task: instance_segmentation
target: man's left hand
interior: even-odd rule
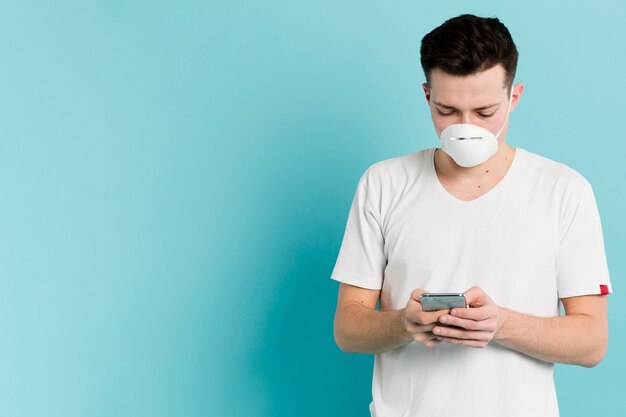
[[[465,292],[466,301],[470,308],[453,308],[448,315],[442,315],[438,320],[443,325],[434,327],[432,331],[437,337],[443,341],[456,344],[483,348],[491,341],[498,330],[502,327],[504,319],[499,308],[493,300],[479,287],[475,286]]]

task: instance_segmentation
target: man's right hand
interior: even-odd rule
[[[440,316],[450,313],[449,309],[427,312],[423,311],[420,301],[420,295],[427,292],[421,289],[415,289],[412,293],[407,305],[403,310],[403,321],[407,336],[411,340],[429,347],[435,346],[441,342],[432,332],[433,327],[442,325],[438,321]]]

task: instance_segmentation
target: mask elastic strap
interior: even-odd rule
[[[495,134],[496,139],[498,138],[501,132],[506,124],[507,121],[510,113],[510,108],[512,103],[513,91],[513,86],[511,86],[511,90],[510,99],[508,105],[507,111],[507,115],[501,127],[498,131],[496,135]]]

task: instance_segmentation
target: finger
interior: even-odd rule
[[[423,343],[425,346],[431,348],[441,343],[441,340],[437,339],[432,339]]]
[[[435,335],[448,338],[461,339],[468,340],[487,341],[491,340],[493,336],[493,332],[479,331],[472,331],[458,328],[435,326],[432,331]]]
[[[414,301],[416,300],[411,299],[406,309],[405,314],[408,320],[421,324],[429,324],[437,322],[440,316],[444,314],[449,314],[450,309],[433,311],[426,312],[422,310],[421,303]]]
[[[414,340],[417,342],[421,342],[419,343],[429,340],[436,339],[439,337],[438,336],[429,331],[429,332],[420,333],[416,335],[415,334]]]
[[[440,342],[439,338],[431,332],[427,332],[427,333],[418,334],[413,338],[416,343],[427,345]]]
[[[440,310],[429,312],[420,312],[416,313],[415,317],[421,324],[426,325],[435,323],[439,322],[439,318],[445,315],[449,315],[450,311],[449,308],[445,310]]]
[[[434,328],[436,324],[423,325],[415,322],[409,321],[407,323],[407,331],[411,334],[413,335],[422,333],[431,332],[433,328]]]
[[[484,348],[489,343],[482,341],[470,340],[456,339],[452,338],[440,337],[440,340],[444,342],[460,345],[473,347],[478,348]]]
[[[486,320],[491,318],[491,312],[489,308],[485,307],[477,307],[473,308],[455,308],[451,309],[450,314],[451,316],[466,319],[477,321]]]
[[[420,288],[416,288],[418,289],[414,289],[411,293],[411,299],[417,301],[419,304],[420,298],[420,296],[425,293],[426,293],[426,291]]]
[[[467,290],[464,294],[466,299],[466,303],[471,306],[477,306],[479,307],[485,304],[489,297],[487,295],[480,287],[474,286]]]
[[[491,332],[495,331],[495,324],[493,320],[478,320],[464,319],[450,315],[444,315],[439,318],[439,322],[446,326],[452,326],[468,330],[477,331],[487,331]]]
[[[433,333],[431,332],[433,331],[429,331],[424,334],[426,338],[426,340],[438,340],[438,336]]]

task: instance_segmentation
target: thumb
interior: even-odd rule
[[[473,307],[479,307],[485,304],[488,298],[487,294],[478,286],[474,286],[467,290],[464,294],[466,298],[466,303]]]
[[[411,293],[411,299],[419,302],[420,300],[420,296],[425,293],[426,293],[426,291],[420,288],[415,288]]]

